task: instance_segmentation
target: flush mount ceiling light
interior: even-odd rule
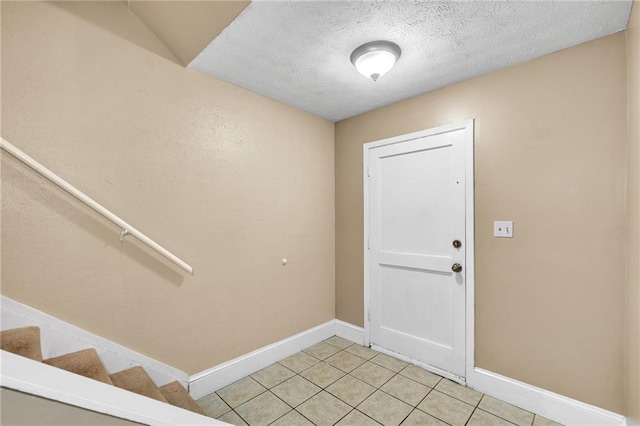
[[[356,68],[362,75],[375,81],[391,69],[401,54],[401,50],[399,46],[392,42],[379,40],[367,43],[362,45],[355,49],[351,55],[351,61]]]

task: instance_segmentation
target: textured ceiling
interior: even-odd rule
[[[423,93],[431,91],[619,31],[626,28],[631,6],[631,1],[548,1],[254,1],[214,40],[190,63],[190,67],[271,98],[331,120],[336,121]],[[392,40],[402,48],[402,55],[395,68],[374,83],[358,73],[349,61],[350,53],[361,44],[378,39]]]

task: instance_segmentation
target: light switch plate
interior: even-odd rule
[[[513,238],[513,221],[494,221],[494,237],[505,238]]]

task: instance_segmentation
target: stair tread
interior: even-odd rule
[[[164,402],[168,402],[158,388],[154,383],[147,373],[142,367],[137,366],[110,375],[111,380],[115,386],[122,388],[126,390]]]
[[[113,384],[95,349],[91,348],[48,359],[43,361],[46,364],[50,365],[96,380],[112,385]]]
[[[200,406],[190,395],[187,391],[178,381],[174,381],[159,388],[161,392],[168,402],[173,405],[182,408],[195,412],[199,414],[206,415],[202,408]]]
[[[19,355],[32,359],[39,362],[42,362],[42,357],[40,337],[40,329],[36,326],[28,326],[30,327],[25,327],[7,330],[0,332],[0,345],[1,349]]]

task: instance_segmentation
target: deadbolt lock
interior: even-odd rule
[[[460,240],[454,240],[453,243],[452,242],[454,248],[459,248],[463,245],[462,244]]]
[[[458,273],[462,271],[462,265],[458,263],[454,263],[451,268],[453,272]]]

